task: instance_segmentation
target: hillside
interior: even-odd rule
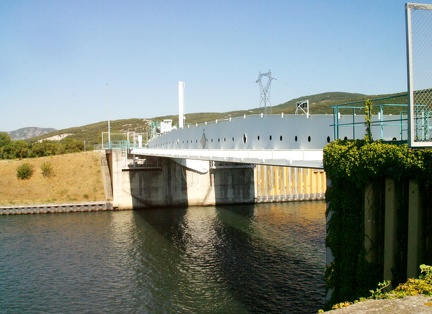
[[[105,201],[105,196],[100,163],[100,152],[87,152],[29,159],[23,160],[0,160],[0,205],[55,203],[90,202],[91,201]],[[28,180],[17,180],[16,169],[25,162],[34,166],[34,175]],[[44,162],[50,163],[53,169],[54,175],[48,178],[43,177],[41,167]]]
[[[308,99],[310,104],[310,114],[333,114],[332,106],[354,102],[364,101],[368,99],[382,99],[374,101],[374,106],[384,103],[403,104],[407,104],[407,94],[403,93],[379,95],[367,95],[355,93],[333,92],[329,92],[313,95],[303,96],[272,107],[268,108],[268,112],[275,114],[283,113],[288,114],[295,114],[296,102]],[[102,132],[107,132],[108,126],[106,121],[97,123],[55,131],[32,138],[30,142],[57,137],[61,137],[61,135],[69,134],[68,137],[82,141],[86,144],[87,150],[92,150],[95,146],[102,144]],[[143,138],[146,139],[151,121],[159,122],[165,119],[172,119],[174,125],[178,124],[178,116],[176,112],[174,115],[154,117],[150,119],[144,118],[137,118],[117,120],[110,121],[111,137],[115,139],[116,134],[130,132],[134,132],[144,134]],[[254,108],[254,109],[223,112],[215,112],[185,113],[186,124],[192,124],[224,119],[231,117],[241,116],[245,114],[257,114],[262,112],[264,108]],[[396,110],[389,108],[386,113],[400,114]],[[375,106],[375,110],[379,110],[377,106]],[[384,99],[389,97],[393,97],[390,99]]]
[[[56,137],[61,138],[65,134],[69,134],[68,137],[85,142],[87,150],[93,150],[95,145],[100,145],[102,142],[102,132],[107,132],[108,128],[107,121],[76,127],[59,130],[46,134],[34,137],[29,141],[34,142],[47,139],[52,139]],[[137,118],[133,118],[131,119],[123,119],[110,121],[110,125],[112,138],[115,138],[115,135],[121,133],[134,132],[147,134],[149,121],[147,119]]]

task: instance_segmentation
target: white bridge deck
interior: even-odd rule
[[[323,150],[298,150],[266,150],[262,149],[258,150],[237,150],[215,149],[163,149],[141,148],[135,148],[130,152],[135,155],[152,156],[185,159],[228,162],[243,163],[299,167],[323,169]]]
[[[186,164],[193,160],[195,164],[200,164],[200,161],[211,161],[268,165],[323,169],[323,147],[335,139],[349,139],[364,138],[365,132],[365,117],[361,115],[309,115],[251,115],[212,123],[208,123],[167,131],[153,138],[148,142],[147,147],[135,147],[130,151],[133,155],[166,157],[175,159],[182,164]],[[403,135],[407,123],[390,116],[379,115],[381,117],[372,117],[372,134],[374,139],[391,140],[399,139]],[[385,133],[383,127],[386,122]]]

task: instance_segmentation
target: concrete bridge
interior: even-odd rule
[[[310,115],[309,113],[296,115],[248,115],[192,125],[182,126],[178,128],[172,127],[172,120],[164,120],[160,125],[159,129],[160,133],[152,132],[154,136],[145,147],[139,146],[140,141],[133,141],[130,153],[137,156],[149,156],[170,158],[185,166],[200,172],[208,171],[208,162],[243,163],[258,165],[265,165],[323,169],[323,149],[325,145],[336,139],[364,139],[366,132],[366,119],[363,102],[350,103],[333,106],[334,114],[326,115]],[[407,140],[407,129],[406,104],[381,104],[378,115],[370,116],[370,128],[373,139],[392,140]],[[384,115],[384,108],[399,106],[400,115]],[[179,115],[179,121],[183,119]]]
[[[134,138],[131,142],[116,149],[106,149],[111,172],[113,189],[114,207],[127,208],[204,205],[323,199],[326,188],[326,180],[323,168],[323,149],[325,145],[335,139],[363,138],[365,133],[365,116],[355,114],[355,110],[364,110],[363,106],[351,106],[347,109],[352,110],[352,115],[340,115],[341,107],[336,106],[335,115],[297,116],[269,116],[241,117],[239,121],[230,120],[185,127],[162,135],[148,147],[142,147],[141,143]],[[372,123],[373,139],[399,140],[406,136],[406,118],[382,114],[374,117]]]

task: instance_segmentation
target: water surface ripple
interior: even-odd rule
[[[78,213],[0,216],[0,313],[257,313],[314,313],[323,306],[324,298],[323,272],[325,265],[324,239],[325,235],[325,204],[321,202],[300,202],[234,206],[157,209],[138,211]]]

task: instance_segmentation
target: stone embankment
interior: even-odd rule
[[[4,206],[0,207],[0,215],[32,214],[62,213],[77,212],[83,212],[102,211],[113,210],[112,203],[108,202],[91,202],[87,203],[67,204],[52,204],[30,205],[8,206]]]
[[[381,313],[404,314],[421,314],[432,313],[432,297],[423,295],[416,295],[418,296],[413,296],[396,299],[368,300],[361,302],[339,309],[329,311],[324,313],[339,314],[358,314]]]

